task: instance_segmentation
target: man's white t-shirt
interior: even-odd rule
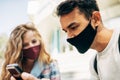
[[[114,31],[110,40],[106,48],[101,52],[97,53],[97,65],[98,75],[96,72],[94,68],[94,62],[95,56],[93,57],[90,63],[90,70],[92,75],[92,79],[90,80],[120,80],[120,54],[118,46],[118,40],[120,33],[120,29],[118,28],[116,29],[114,29]],[[105,35],[107,36],[106,33]]]

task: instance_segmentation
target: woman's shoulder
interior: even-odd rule
[[[44,63],[44,68],[46,66],[47,67],[54,66],[58,65],[58,61],[54,59],[53,59],[49,62],[51,63],[46,63],[48,64]]]
[[[44,64],[44,69],[46,69],[55,70],[55,71],[59,69],[57,60],[51,60],[51,62],[49,64],[45,65]]]
[[[50,63],[50,66],[58,65],[58,61],[56,59],[52,59]]]

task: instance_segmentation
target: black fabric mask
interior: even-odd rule
[[[73,38],[68,38],[67,41],[72,45],[76,47],[79,52],[83,54],[84,53],[89,49],[96,35],[97,31],[97,27],[96,27],[95,31],[91,25],[91,21],[90,21],[87,27],[79,34]]]

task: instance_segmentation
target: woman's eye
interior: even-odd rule
[[[34,40],[33,39],[32,43],[36,43],[38,41]]]

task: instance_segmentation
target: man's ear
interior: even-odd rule
[[[101,19],[100,12],[98,11],[94,11],[92,14],[92,22],[93,26],[98,26],[102,20]]]

